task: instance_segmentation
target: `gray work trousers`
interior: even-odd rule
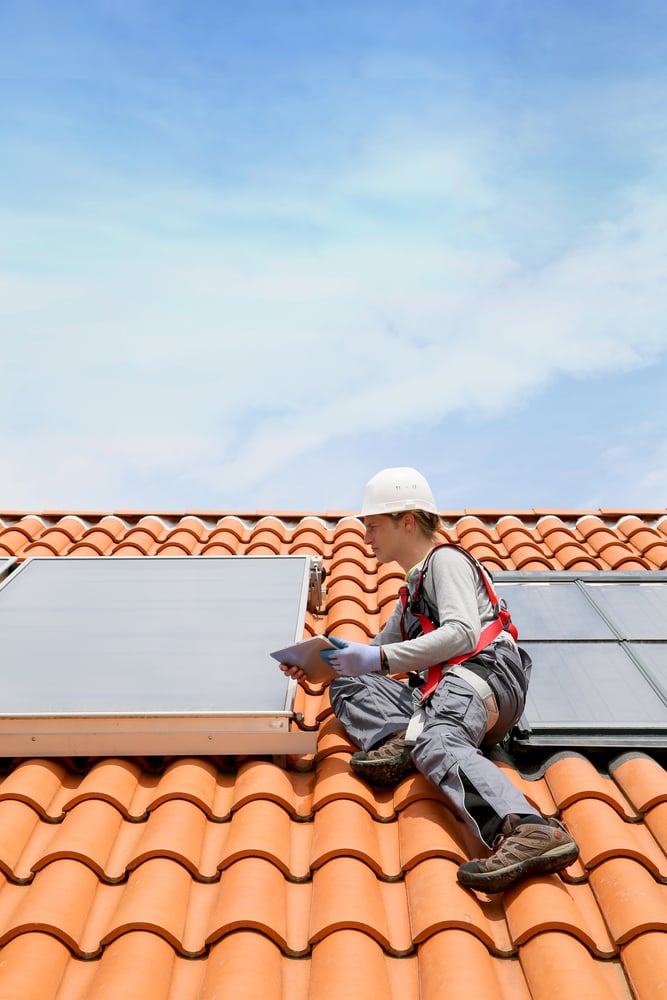
[[[426,705],[425,725],[414,746],[412,756],[416,768],[439,789],[452,809],[489,848],[508,814],[533,815],[540,814],[498,767],[482,753],[481,748],[500,741],[518,720],[523,710],[531,663],[526,653],[503,643],[496,643],[464,664],[486,678],[496,697],[499,717],[491,732],[487,733],[487,714],[482,697],[467,681],[457,675],[445,672],[437,688]],[[389,736],[407,727],[414,710],[412,690],[406,683],[378,673],[372,673],[357,677],[337,677],[331,683],[329,691],[333,710],[351,738],[363,750],[371,750]]]

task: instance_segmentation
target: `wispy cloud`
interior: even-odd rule
[[[0,406],[3,464],[0,504],[134,506],[172,492],[195,506],[254,506],[253,497],[327,448],[341,456],[364,433],[391,440],[409,425],[426,437],[450,415],[471,415],[494,426],[564,375],[580,379],[649,366],[667,349],[667,198],[664,194],[667,142],[658,111],[665,80],[598,76],[582,100],[568,80],[543,87],[534,75],[493,95],[445,89],[461,81],[462,60],[444,72],[430,52],[395,58],[393,49],[360,55],[355,83],[372,81],[358,103],[378,114],[335,117],[324,127],[319,101],[292,94],[289,114],[301,107],[304,121],[294,140],[294,157],[252,158],[261,145],[225,90],[225,99],[190,67],[164,86],[138,74],[128,82],[96,148],[87,108],[70,106],[64,131],[14,126],[4,188],[16,195],[0,206],[0,319],[3,379]],[[322,101],[338,112],[351,107],[352,85],[328,80]],[[110,148],[114,121],[124,139],[145,127],[147,137],[115,153]],[[383,105],[380,85],[403,87],[408,79],[413,89],[407,98]],[[295,487],[294,505],[307,507],[312,488],[306,475]],[[635,480],[656,489],[649,455]],[[242,99],[258,106],[272,97],[260,87]],[[199,135],[207,157],[187,152]],[[35,104],[32,125],[52,114]],[[136,74],[135,52],[122,57]],[[21,185],[21,164],[28,164],[28,184]],[[358,470],[358,459],[349,457],[349,475]]]

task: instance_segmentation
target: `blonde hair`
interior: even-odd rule
[[[431,540],[434,540],[443,526],[440,516],[441,515],[421,510],[411,510],[413,511],[391,512],[388,516],[395,520],[399,520],[404,517],[406,513],[411,513],[414,517],[417,524],[424,535]]]

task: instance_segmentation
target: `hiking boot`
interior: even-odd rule
[[[494,839],[492,855],[485,859],[474,859],[459,866],[457,875],[459,882],[466,886],[489,893],[501,892],[528,875],[541,875],[554,873],[574,862],[579,854],[578,846],[562,824],[551,818],[546,825],[533,823],[511,814],[503,821],[502,832]]]
[[[370,784],[380,787],[392,787],[399,783],[402,779],[416,769],[411,757],[412,747],[406,745],[405,738],[407,730],[402,730],[384,741],[378,748],[370,751],[358,751],[353,754],[350,762],[352,770]]]

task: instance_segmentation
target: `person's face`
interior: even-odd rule
[[[402,532],[403,519],[393,518],[387,514],[379,514],[377,515],[370,515],[364,518],[365,535],[364,540],[380,563],[392,562],[398,558]]]

